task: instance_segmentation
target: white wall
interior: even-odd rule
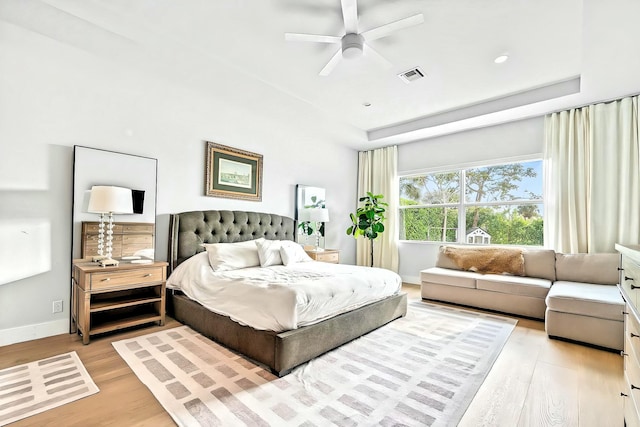
[[[348,213],[356,206],[357,152],[340,145],[350,138],[363,137],[353,129],[333,123],[300,101],[296,101],[259,82],[243,80],[224,70],[194,70],[194,75],[208,79],[203,90],[189,78],[175,79],[141,61],[116,61],[103,54],[96,55],[10,23],[0,21],[0,224],[14,224],[25,218],[51,225],[51,267],[49,271],[0,286],[0,345],[68,332],[71,258],[72,157],[74,144],[158,158],[157,258],[166,259],[168,214],[181,211],[209,209],[251,210],[293,216],[296,183],[325,187],[332,221],[327,225],[327,246],[342,249],[341,262],[355,263],[355,243],[345,232],[349,221]],[[205,140],[264,154],[263,202],[238,201],[203,196]],[[53,300],[64,300],[64,313],[52,315]],[[2,250],[10,250],[11,242],[1,241]]]
[[[437,169],[450,166],[467,165],[480,162],[491,162],[495,160],[542,154],[544,139],[544,117],[531,119],[449,135],[399,146],[398,151],[398,170],[400,175],[411,172]],[[430,243],[402,241],[399,246],[399,272],[404,282],[418,284],[420,271],[435,265],[439,243]]]

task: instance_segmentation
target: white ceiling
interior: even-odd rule
[[[184,68],[173,76],[187,76],[189,67],[210,67],[212,79],[220,67],[242,80],[267,85],[295,103],[303,102],[334,121],[360,129],[362,137],[351,145],[359,149],[405,142],[480,126],[544,114],[550,111],[640,92],[640,59],[632,41],[638,39],[634,17],[640,16],[639,2],[632,0],[407,0],[359,0],[358,7],[360,32],[418,13],[424,14],[425,23],[370,42],[371,46],[393,64],[390,69],[367,57],[342,61],[327,78],[317,75],[337,50],[338,45],[285,41],[284,32],[344,35],[340,0],[19,0],[9,9],[0,10],[0,18],[20,23],[42,33],[113,58],[128,60],[127,51],[144,52],[147,58],[161,65],[162,70]],[[428,77],[406,85],[396,75],[418,65]],[[494,64],[494,57],[508,53],[509,59],[505,64]]]

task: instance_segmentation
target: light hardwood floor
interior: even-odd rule
[[[508,427],[515,426],[581,426],[606,427],[623,426],[621,389],[623,378],[622,356],[588,347],[547,338],[542,322],[517,317],[518,323],[493,367],[464,416],[459,425],[467,427],[490,426]],[[75,350],[100,390],[97,394],[12,424],[12,426],[91,426],[102,425],[125,426],[175,426],[170,417],[114,350],[110,342],[152,332],[159,329],[158,325],[127,332],[92,338],[90,345],[83,346],[79,336],[66,334],[7,346],[0,348],[0,369]],[[419,287],[405,284],[404,288],[413,300],[420,299]],[[172,328],[180,324],[169,317],[164,328]]]

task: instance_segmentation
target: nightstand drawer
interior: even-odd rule
[[[124,285],[130,287],[133,285],[147,283],[160,282],[164,280],[164,269],[160,267],[150,268],[108,272],[110,271],[92,273],[90,279],[90,290],[108,289]]]
[[[122,235],[121,238],[123,245],[138,244],[142,244],[148,247],[153,247],[153,236],[149,235]]]
[[[330,263],[339,263],[339,255],[336,251],[331,253],[318,253],[316,257],[317,262],[318,261]]]
[[[99,233],[99,223],[87,223],[83,225],[84,231],[86,233]],[[121,233],[122,231],[122,226],[118,224],[113,224],[112,232],[115,234],[116,233]],[[107,223],[104,224],[104,227],[105,237],[108,225]]]
[[[339,264],[339,250],[333,249],[327,249],[323,251],[306,250],[306,252],[312,260],[329,263],[334,263]]]
[[[122,233],[138,233],[145,234],[143,233],[153,234],[154,230],[154,224],[122,224]]]

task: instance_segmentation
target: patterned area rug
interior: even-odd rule
[[[0,370],[0,427],[8,424],[96,393],[99,391],[80,360],[75,351],[29,363]]]
[[[456,426],[480,386],[516,324],[515,320],[420,302],[410,303],[408,315],[302,365],[286,376],[278,378],[262,367],[209,340],[185,326],[112,343],[118,352],[180,426],[323,426],[332,425],[345,426],[396,425],[419,426]]]

